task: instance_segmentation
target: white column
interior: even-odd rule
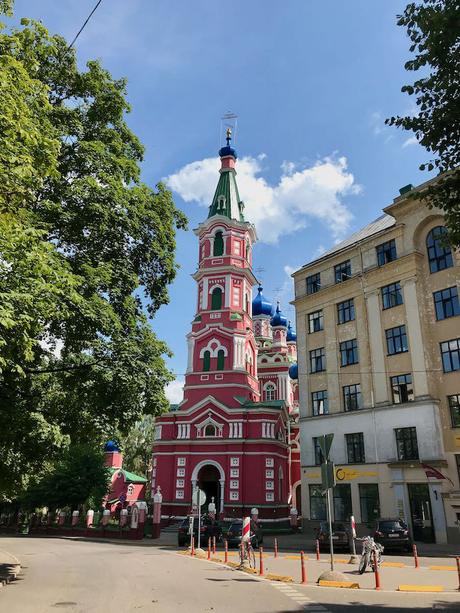
[[[424,348],[416,289],[416,279],[412,278],[402,282],[406,313],[408,338],[413,370],[414,393],[415,397],[425,397],[429,395],[426,369]]]
[[[230,281],[231,281],[230,275],[225,276],[225,287],[224,306],[228,308],[229,306],[230,308],[230,289],[231,285]]]
[[[366,301],[368,320],[369,339],[371,364],[371,369],[373,373],[374,401],[377,404],[389,401],[388,390],[385,368],[385,359],[380,312],[379,291],[370,292],[366,297]]]
[[[208,309],[209,297],[208,292],[209,294],[209,288],[208,279],[206,276],[203,280],[202,301],[202,309],[206,310]]]
[[[187,372],[187,373],[192,371],[193,369],[193,358],[194,346],[195,342],[193,338],[189,337],[187,339],[188,351]]]

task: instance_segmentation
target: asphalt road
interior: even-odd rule
[[[405,594],[333,589],[267,582],[217,564],[181,556],[171,549],[145,545],[88,542],[49,538],[7,537],[0,539],[0,546],[17,556],[23,564],[23,571],[18,580],[0,590],[0,613],[45,613],[59,611],[94,613],[143,611],[167,613],[181,611],[188,612],[286,613],[297,611],[332,613],[380,611],[384,613],[395,613],[409,607],[413,610],[441,610],[460,611],[460,599],[458,594]]]

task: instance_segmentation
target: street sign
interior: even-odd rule
[[[318,437],[318,443],[320,447],[321,451],[323,455],[324,461],[327,461],[329,457],[329,453],[332,443],[334,436],[333,432],[329,434],[321,436]]]
[[[194,535],[193,534],[194,517],[190,516],[189,519],[189,530],[188,534],[190,535]]]
[[[205,492],[199,489],[197,489],[193,492],[192,499],[192,503],[200,507],[204,505],[206,501],[206,496]]]
[[[335,487],[336,483],[335,466],[333,462],[329,462],[321,464],[321,473],[322,487],[324,491]]]

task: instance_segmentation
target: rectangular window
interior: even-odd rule
[[[409,374],[400,375],[391,377],[390,380],[392,389],[393,403],[398,404],[408,402],[414,400],[414,395],[412,383],[412,376]]]
[[[403,297],[400,284],[399,282],[395,282],[381,288],[382,302],[383,309],[388,309],[403,304]]]
[[[436,320],[441,320],[460,315],[460,306],[457,287],[455,286],[439,291],[433,293],[436,315]]]
[[[397,456],[399,460],[417,460],[419,457],[416,431],[416,427],[407,427],[405,428],[401,428],[395,429],[396,444],[397,450]]]
[[[361,395],[360,384],[354,384],[343,387],[344,410],[349,411],[357,410],[361,408]]]
[[[308,330],[310,334],[323,330],[323,312],[324,311],[321,310],[308,314]]]
[[[177,477],[185,477],[185,469],[183,468],[178,468],[177,471]]]
[[[313,437],[314,460],[315,465],[320,466],[323,461],[323,456],[319,443],[318,437]]]
[[[266,495],[266,502],[270,502],[274,501],[274,493],[272,492],[266,492],[265,497]]]
[[[378,266],[382,266],[388,263],[397,259],[396,244],[394,239],[381,244],[376,247],[377,257]]]
[[[322,486],[318,485],[309,485],[310,511],[310,520],[327,520],[326,501],[325,497],[322,493]]]
[[[335,266],[334,267],[334,273],[335,283],[340,283],[347,280],[351,277],[351,260],[347,260]]]
[[[321,289],[320,274],[321,273],[316,273],[307,277],[306,278],[306,291],[307,295],[312,294],[317,292]]]
[[[274,490],[274,482],[273,480],[269,480],[265,482],[265,486],[266,490]]]
[[[354,299],[350,299],[337,304],[337,310],[338,324],[342,324],[351,321],[355,320]]]
[[[184,490],[176,490],[175,495],[176,499],[184,499]]]
[[[272,458],[266,458],[265,465],[267,467],[274,467],[274,459]]]
[[[230,480],[230,488],[233,489],[238,489],[239,487],[239,481],[237,480]]]
[[[326,370],[326,365],[325,348],[318,348],[309,352],[310,360],[310,372],[313,373],[321,372]]]
[[[230,500],[235,500],[235,501],[239,499],[239,495],[238,491],[230,491]]]
[[[460,393],[455,395],[451,395],[447,397],[451,416],[452,423],[452,427],[460,427]]]
[[[185,466],[186,464],[186,458],[184,457],[178,457],[177,460],[177,465],[180,466]]]
[[[365,463],[365,454],[363,433],[354,433],[352,434],[345,434],[346,442],[348,463]]]
[[[333,497],[334,517],[335,521],[348,521],[352,513],[351,486],[350,484],[337,484],[333,489]]]
[[[340,343],[340,347],[341,365],[343,367],[354,364],[359,363],[357,340],[353,339]]]
[[[380,506],[378,484],[359,484],[359,490],[361,514],[361,519],[362,523],[367,523],[372,522],[380,516]]]
[[[406,329],[405,325],[401,325],[387,330],[385,331],[386,337],[387,347],[387,351],[388,355],[392,355],[402,353],[408,351],[408,347]]]
[[[230,460],[230,465],[233,467],[238,467],[239,465],[239,457],[231,457]]]
[[[237,468],[231,468],[230,473],[230,477],[235,478],[239,478],[239,469]]]
[[[441,354],[444,372],[446,373],[459,370],[460,368],[460,339],[455,339],[441,343]]]
[[[316,391],[311,393],[312,399],[312,412],[313,416],[323,415],[324,414],[328,414],[328,397],[327,390],[322,390],[320,391]]]
[[[274,470],[272,469],[266,469],[265,472],[265,477],[268,479],[273,479],[274,477]]]

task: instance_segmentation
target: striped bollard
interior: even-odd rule
[[[300,552],[301,562],[301,584],[307,584],[307,580],[305,564],[304,553],[303,551]]]
[[[207,559],[210,560],[211,558],[211,538],[208,538],[208,544],[207,555]]]
[[[214,556],[216,553],[216,538],[214,535],[212,538],[212,552]]]
[[[320,540],[316,539],[316,560],[319,561],[320,561],[320,550],[319,541]]]
[[[242,542],[245,542],[249,540],[250,536],[250,517],[245,517],[243,518],[242,537]]]
[[[274,558],[277,558],[278,556],[278,545],[276,537],[274,540]]]
[[[263,555],[263,547],[261,546],[259,546],[259,574],[260,576],[264,576],[264,572]]]
[[[419,567],[419,562],[418,557],[417,548],[415,544],[413,544],[413,548],[414,564],[416,569],[420,568]]]
[[[228,561],[228,542],[226,539],[224,542],[224,562],[227,563]]]
[[[460,591],[460,557],[457,556],[456,559],[457,568],[458,578],[459,585],[458,587],[458,591]]]
[[[194,556],[195,554],[195,540],[194,535],[192,535],[191,540],[191,556]]]

